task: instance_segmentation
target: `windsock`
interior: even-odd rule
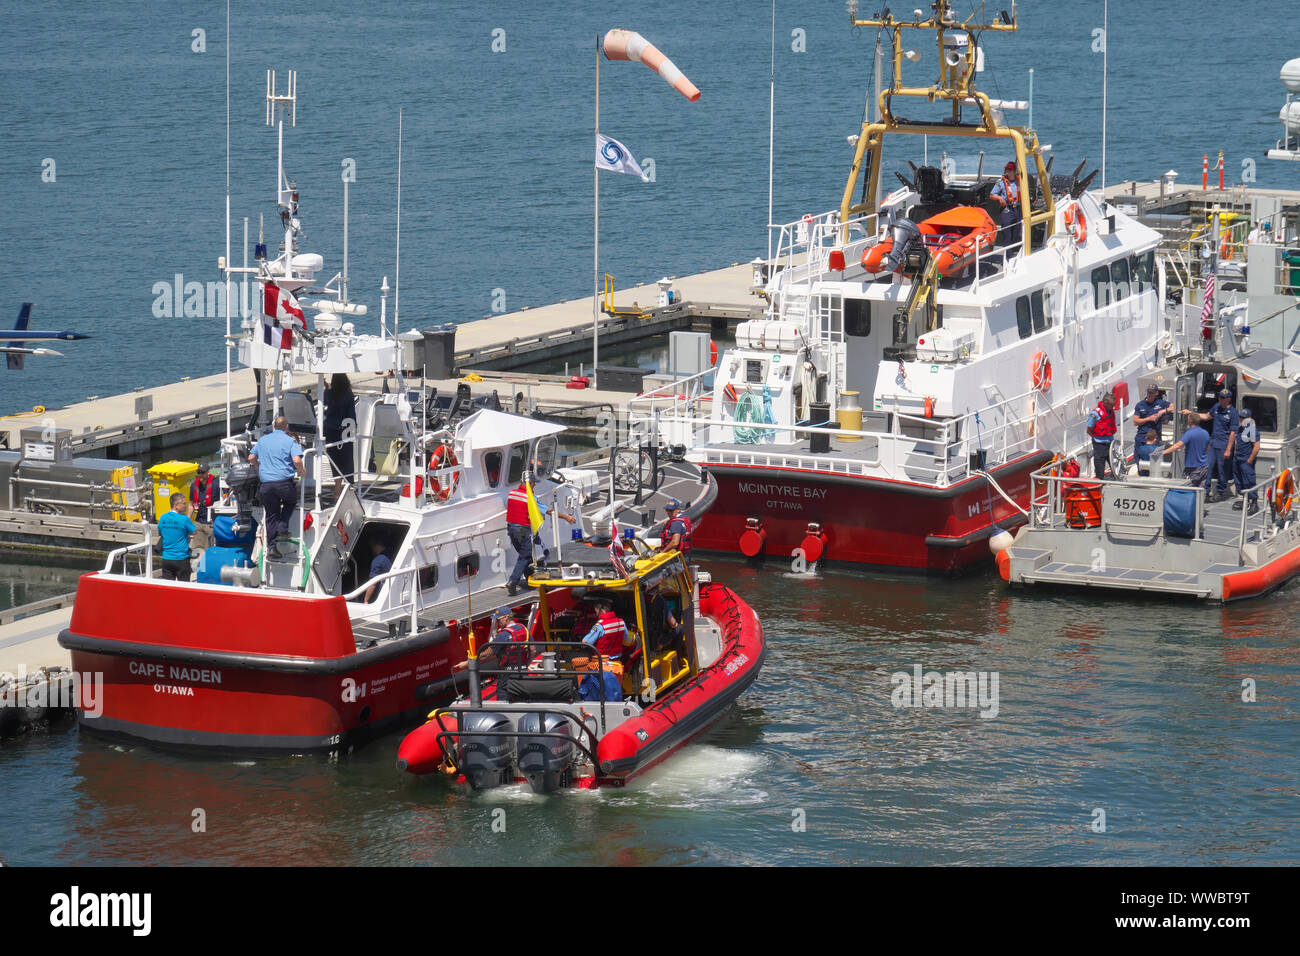
[[[695,103],[700,97],[700,92],[695,86],[663,53],[637,33],[623,29],[613,29],[608,32],[603,41],[603,51],[607,59],[641,62],[656,72],[675,89],[690,101]]]

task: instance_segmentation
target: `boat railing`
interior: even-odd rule
[[[692,458],[706,465],[741,464],[913,481],[943,487],[1039,449],[1037,422],[1048,410],[1036,408],[1030,414],[1030,398],[1042,394],[1030,391],[980,410],[949,418],[928,418],[895,408],[890,412],[885,430],[844,429],[832,421],[789,424],[727,421],[655,412],[660,435],[673,435],[694,452]],[[826,452],[812,452],[812,436],[823,435],[838,442]],[[807,441],[808,447],[791,447]]]
[[[874,213],[840,222],[838,209],[815,216],[807,215],[793,222],[770,227],[775,238],[769,292],[773,297],[792,285],[807,282],[820,277],[829,271],[829,258],[832,250],[842,250],[846,262],[856,261],[868,247],[877,240],[878,215]]]
[[[1062,474],[1059,463],[1045,466],[1032,474],[1030,485],[1029,525],[1033,529],[1096,528],[1113,529],[1120,533],[1143,533],[1158,537],[1164,535],[1163,512],[1149,511],[1150,520],[1126,522],[1103,516],[1102,511],[1106,488],[1116,488],[1137,494],[1135,500],[1141,498],[1140,491],[1155,492],[1159,497],[1141,499],[1144,503],[1162,501],[1165,493],[1172,490],[1191,492],[1195,495],[1193,538],[1202,538],[1206,495],[1203,485],[1193,486],[1153,477],[1090,478],[1081,474],[1073,476]],[[1133,510],[1142,511],[1141,505],[1135,505]]]
[[[153,572],[153,543],[152,524],[143,521],[143,540],[139,542],[112,550],[107,557],[101,573],[109,574],[113,573],[113,564],[121,557],[123,561],[123,575],[128,574],[125,557],[135,551],[142,551],[144,558],[143,577],[152,578]]]

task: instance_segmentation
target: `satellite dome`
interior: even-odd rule
[[[1287,90],[1293,93],[1300,93],[1300,57],[1289,61],[1283,66],[1280,72],[1280,77]]]

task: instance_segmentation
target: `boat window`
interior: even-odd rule
[[[1052,326],[1058,300],[1061,291],[1060,286],[1055,284],[1047,287],[1043,290],[1045,321],[1045,327],[1051,327]]]
[[[496,488],[500,482],[503,453],[499,449],[485,453],[483,460],[484,473],[489,487]]]
[[[1153,281],[1154,261],[1154,251],[1135,255],[1131,257],[1131,280],[1136,286],[1134,292],[1139,293],[1151,287]]]
[[[400,458],[395,461],[387,460],[395,441],[403,437],[403,426],[398,418],[396,406],[377,403],[374,407],[374,414],[371,432],[371,453],[370,470],[391,474],[398,473],[392,470],[384,470],[386,465],[396,469],[408,459],[404,450],[399,452]]]
[[[1033,331],[1030,301],[1027,296],[1022,296],[1017,299],[1016,306],[1017,321],[1019,337],[1023,339],[1029,337]]]
[[[1048,328],[1049,322],[1045,309],[1044,302],[1044,294],[1041,290],[1035,292],[1030,296],[1030,300],[1033,328],[1035,332],[1041,332]]]
[[[1133,292],[1130,283],[1129,262],[1125,257],[1111,263],[1111,276],[1114,300],[1118,301],[1128,298]]]
[[[1277,412],[1277,403],[1275,397],[1259,395],[1247,395],[1242,397],[1241,404],[1244,408],[1249,408],[1260,432],[1270,432],[1274,433],[1278,431]]]
[[[456,579],[459,581],[478,574],[480,563],[480,557],[479,553],[476,552],[458,557],[456,564]]]
[[[1093,299],[1095,309],[1105,308],[1111,303],[1110,290],[1110,272],[1108,266],[1101,266],[1091,271],[1091,283]]]
[[[1300,391],[1293,393],[1290,399],[1287,425],[1289,430],[1293,429],[1300,428]]]
[[[524,471],[527,464],[527,454],[528,448],[527,444],[520,444],[512,447],[510,451],[509,468],[507,476],[507,483],[513,487],[523,480]]]
[[[427,565],[419,570],[418,574],[419,580],[419,585],[422,592],[427,592],[436,589],[438,582],[438,567],[436,563]]]
[[[557,453],[557,439],[553,436],[544,436],[538,440],[535,447],[536,471],[536,477],[541,478],[549,476],[554,471]]]
[[[862,299],[845,299],[843,304],[844,316],[845,334],[854,337],[865,337],[870,335],[871,330],[870,301]]]

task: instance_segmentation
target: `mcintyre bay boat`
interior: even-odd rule
[[[626,546],[640,552],[615,563],[599,549],[589,548],[561,564],[541,568],[531,580],[540,596],[526,631],[529,640],[493,644],[492,667],[477,664],[478,646],[471,648],[472,675],[466,692],[450,706],[433,711],[428,722],[408,735],[398,751],[398,769],[415,775],[441,771],[462,777],[477,790],[525,780],[535,792],[626,784],[708,729],[757,678],[766,654],[762,626],[754,612],[733,592],[687,564],[680,552],[652,552],[631,536]],[[604,605],[627,626],[622,659],[615,665],[580,640]]]
[[[1086,419],[1104,392],[1115,388],[1126,405],[1137,377],[1175,351],[1183,328],[1164,315],[1165,269],[1157,254],[1160,236],[1088,190],[1094,175],[1051,175],[1052,162],[1033,129],[1005,121],[1003,111],[1024,105],[993,100],[980,88],[981,33],[1016,31],[1017,16],[962,15],[946,0],[935,0],[928,16],[901,20],[887,10],[865,19],[852,12],[852,27],[880,32],[892,49],[892,69],[878,94],[878,118],[863,124],[839,209],[778,227],[764,287],[770,310],[764,320],[742,323],[714,371],[640,395],[632,404],[635,419],[680,447],[717,480],[718,494],[694,547],[783,561],[822,561],[952,572],[990,556],[989,538],[1024,523],[1032,474],[1054,455],[1086,446]],[[951,157],[941,167],[909,164],[896,172],[903,185],[888,193],[886,157],[925,153],[934,156],[946,141],[982,157],[963,173]],[[904,80],[905,54],[919,34],[935,36],[940,53],[937,79],[921,85]],[[995,171],[1014,164],[1005,182],[984,172],[984,153]],[[1008,214],[998,196],[1012,197]]]

